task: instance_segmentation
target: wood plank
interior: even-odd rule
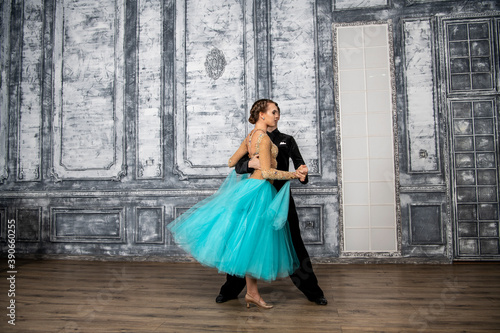
[[[325,306],[318,306],[306,299],[293,285],[289,278],[280,279],[271,283],[259,283],[260,290],[265,300],[275,306],[272,310],[262,310],[255,307],[246,309],[242,293],[238,299],[221,304],[214,303],[214,299],[226,277],[212,269],[193,263],[125,262],[53,260],[26,260],[19,263],[16,278],[16,331],[29,332],[285,332],[451,332],[463,331],[478,333],[500,331],[500,264],[450,265],[348,265],[316,264],[314,268],[329,304]],[[0,293],[0,308],[6,309],[9,300],[5,291]],[[12,328],[5,318],[0,322],[0,332],[9,332]],[[8,291],[8,280],[0,279],[0,290]]]

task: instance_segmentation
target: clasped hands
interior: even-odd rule
[[[298,177],[301,182],[304,182],[308,173],[308,169],[306,165],[301,165],[295,172],[295,173]]]
[[[308,169],[306,165],[301,165],[294,173],[301,182],[304,182],[306,177],[308,173]],[[259,155],[255,155],[249,160],[248,167],[253,169],[260,170],[260,166]]]

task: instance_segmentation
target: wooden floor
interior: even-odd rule
[[[242,298],[218,305],[214,300],[225,277],[213,270],[194,263],[120,262],[53,260],[17,262],[15,281],[15,298],[8,298],[9,282],[4,268],[0,282],[0,310],[6,313],[1,314],[0,332],[287,332],[500,332],[500,263],[439,265],[344,265],[320,264],[313,266],[329,303],[326,307],[309,302],[294,286],[288,278],[270,283],[259,283],[264,300],[275,305],[273,310],[247,309]],[[15,299],[16,326],[8,325],[7,308],[9,299]]]

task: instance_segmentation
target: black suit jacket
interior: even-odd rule
[[[277,170],[289,171],[290,159],[291,159],[296,170],[301,165],[305,164],[305,163],[301,155],[295,140],[292,136],[282,133],[277,128],[272,132],[267,133],[274,144],[278,147],[279,151],[277,158]],[[245,155],[242,159],[239,160],[235,167],[235,171],[240,174],[251,173],[255,170],[248,167],[249,156]],[[286,180],[274,180],[273,186],[279,191],[286,181]],[[306,178],[303,184],[307,184],[308,180],[307,175]]]

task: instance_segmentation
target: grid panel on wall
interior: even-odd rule
[[[500,255],[499,245],[498,176],[495,133],[497,127],[495,113],[495,103],[491,100],[476,100],[474,101],[455,101],[451,103],[453,151],[453,157],[456,187],[456,219],[458,224],[457,233],[459,255]]]
[[[482,91],[494,89],[493,42],[491,35],[491,21],[471,21],[469,22],[451,23],[447,25],[447,35],[448,37],[447,46],[449,53],[448,74],[449,72],[449,92],[456,92]]]

